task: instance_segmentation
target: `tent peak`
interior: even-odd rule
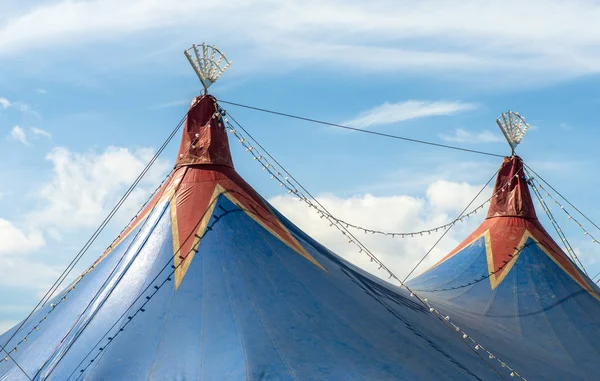
[[[219,111],[217,101],[212,95],[202,95],[194,99],[187,114],[176,164],[177,167],[202,164],[219,165],[233,168],[233,162],[231,157],[227,135],[223,119]]]
[[[518,217],[538,220],[536,214],[531,196],[523,169],[523,161],[519,156],[515,155],[509,157],[505,157],[499,170],[490,207],[488,212],[487,219],[498,217]]]

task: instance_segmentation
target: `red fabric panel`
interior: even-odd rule
[[[495,196],[492,200],[487,217],[490,218],[504,216],[508,216],[537,219],[530,193],[525,178],[523,170],[523,163],[520,157],[516,156],[504,158],[503,162],[499,171],[494,189]],[[510,185],[503,191],[497,192],[507,183]],[[517,178],[513,177],[518,174]]]
[[[233,164],[230,153],[226,129],[221,121],[221,117],[214,117],[218,110],[215,98],[209,95],[204,95],[195,99],[189,110],[185,123],[176,165],[178,167],[185,165],[196,164],[210,164],[221,165],[233,168]]]

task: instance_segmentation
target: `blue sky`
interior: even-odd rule
[[[532,126],[517,151],[529,165],[596,221],[600,221],[596,191],[600,181],[595,174],[599,161],[597,153],[600,55],[600,6],[590,1],[500,1],[478,2],[336,1],[169,1],[140,0],[44,1],[0,0],[0,287],[0,332],[23,317],[76,253],[185,112],[192,97],[200,92],[200,84],[182,52],[193,43],[216,43],[234,64],[210,90],[218,98],[332,122],[494,153],[511,154],[494,120],[507,109],[520,111]],[[398,231],[434,227],[453,219],[495,171],[501,159],[381,138],[225,106],[246,128],[306,186],[342,218],[369,227]],[[303,205],[286,197],[235,141],[231,142],[236,168],[249,183],[309,233],[349,259],[368,268],[362,258]],[[169,170],[179,145],[174,141],[128,203],[76,269],[80,273],[103,250]],[[406,273],[436,240],[433,236],[409,242],[371,236],[364,242],[398,273]],[[558,220],[592,275],[600,271],[599,249],[562,215]],[[482,220],[478,215],[453,230],[422,268],[450,250]]]

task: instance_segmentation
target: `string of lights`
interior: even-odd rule
[[[527,169],[536,176],[534,178],[541,180],[549,188],[554,192],[570,206],[576,211],[593,226],[600,231],[600,227],[589,218],[578,208],[567,199],[556,189],[543,178],[534,170],[526,164],[524,164]]]
[[[171,179],[173,172],[171,171],[151,193],[145,202],[141,205],[136,214],[132,217],[128,223],[111,243],[92,265],[87,268],[67,289],[63,296],[55,303],[50,304],[49,309],[27,333],[15,345],[11,350],[7,352],[7,356],[2,360],[7,363],[11,353],[17,352],[19,347],[22,343],[27,342],[31,334],[40,330],[40,324],[47,320],[50,314],[55,311],[57,307],[66,301],[69,294],[76,289],[76,285],[87,275],[93,270],[103,256],[105,252],[114,248],[116,244],[124,235],[127,230],[131,228],[133,223],[138,217],[157,193],[164,186],[167,181]],[[138,236],[147,220],[144,220],[144,222],[133,238],[127,249],[123,251],[123,256],[127,253],[132,244]],[[123,258],[122,256],[112,270],[116,269]],[[154,207],[147,214],[148,217],[154,209]],[[162,191],[160,197],[162,196]]]
[[[167,263],[144,289],[119,318],[115,322],[85,356],[71,374],[68,379],[69,379],[79,370],[79,375],[76,379],[80,379],[88,368],[97,360],[99,356],[103,354],[107,348],[137,315],[146,311],[147,305],[150,301],[166,283],[171,282],[176,269],[184,263],[187,257],[182,259],[179,265],[171,265],[172,271],[160,282],[155,282],[172,261],[171,258]],[[98,352],[90,359],[85,367],[81,368],[80,367],[88,357],[97,347]],[[124,323],[110,336],[106,336],[126,317]],[[143,299],[143,303],[131,313],[133,305],[139,301]],[[104,346],[99,345],[106,339]],[[146,294],[150,289],[151,293]],[[146,296],[142,299],[145,294]]]
[[[444,314],[433,306],[427,299],[419,297],[405,282],[401,280],[337,219],[333,218],[331,213],[315,198],[280,164],[229,114],[228,114],[235,124],[235,128],[225,117],[225,124],[247,152],[253,156],[253,160],[258,162],[267,173],[271,175],[271,179],[276,180],[280,186],[286,188],[288,192],[304,202],[323,218],[327,219],[331,226],[335,228],[348,239],[348,243],[355,245],[360,253],[365,253],[371,261],[378,265],[378,269],[387,273],[389,279],[393,279],[410,292],[410,296],[415,298],[427,308],[429,312],[439,319],[465,343],[469,343],[471,348],[478,352],[478,356],[495,371],[497,371],[488,361],[485,357],[480,355],[479,351],[484,352],[489,360],[496,360],[502,368],[507,369],[510,376],[525,380],[525,378],[486,348],[452,321],[451,317]],[[262,149],[262,152],[254,146],[251,142]],[[226,115],[225,109],[220,114]]]
[[[123,255],[117,262],[102,284],[79,315],[69,330],[64,335],[60,342],[65,343],[67,338],[73,331],[80,320],[92,306],[96,306],[97,298],[105,289],[104,288],[113,278],[113,276],[119,267],[126,255],[131,249],[144,228],[150,219],[150,217],[158,205],[157,202],[148,213],[135,235],[125,250]],[[88,320],[75,334],[75,338],[67,344],[67,349],[62,351],[63,352],[62,357],[63,357],[87,327],[92,320]],[[39,369],[35,376],[37,377],[39,373],[43,370],[46,365],[59,350],[63,345],[56,347],[55,350],[39,368]],[[120,282],[125,273],[123,273],[117,279],[109,293],[105,298],[108,298],[112,292]],[[130,261],[134,261],[138,254],[141,252],[143,245],[136,249],[137,252],[131,257]],[[174,192],[169,198],[169,203],[171,202],[176,192]],[[164,187],[159,196],[159,199],[163,195],[166,188]],[[164,214],[166,209],[162,213]]]
[[[565,248],[565,250],[569,255],[573,261],[578,263],[583,272],[587,275],[585,268],[579,259],[563,231],[558,224],[552,213],[546,203],[536,185],[534,181],[527,181],[533,191],[540,204],[547,215],[549,219],[557,234],[561,240]],[[527,173],[528,177],[531,179],[530,173]]]
[[[80,275],[65,292],[63,296],[55,303],[51,303],[48,310],[28,332],[8,351],[6,356],[0,361],[0,365],[4,362],[8,362],[10,354],[14,352],[17,352],[19,347],[22,343],[27,342],[31,334],[40,330],[40,325],[45,321],[46,321],[50,314],[54,312],[58,306],[65,302],[70,293],[75,290],[78,283],[95,268],[99,259],[104,255],[102,253],[99,258]],[[169,173],[162,181],[158,187],[153,191],[145,203],[140,207],[138,211],[125,227],[106,249],[107,250],[112,249],[115,244],[123,235],[128,228],[130,228],[133,222],[143,210],[157,192],[170,177],[172,173]]]
[[[450,287],[430,290],[424,289],[415,289],[415,291],[424,292],[435,292],[450,291],[465,288],[476,284],[488,279],[493,275],[497,273],[506,267],[510,263],[518,257],[521,252],[528,244],[526,244],[520,247],[515,247],[515,253],[508,255],[510,259],[503,261],[502,265],[496,269],[488,273],[488,275],[483,275],[479,278],[474,279],[468,283],[457,286]]]
[[[422,263],[430,254],[434,249],[441,241],[449,231],[448,229],[439,237],[425,254],[408,273],[402,282],[406,282],[411,275]],[[461,218],[471,205],[487,187],[497,175],[499,171],[496,171],[489,179],[486,183],[469,203],[459,214],[457,218]],[[501,188],[502,191],[504,191],[506,186],[512,182],[512,176],[508,182],[504,184]],[[495,195],[497,196],[497,192]]]
[[[144,227],[149,220],[150,216],[154,211],[158,205],[158,201],[147,213],[141,225],[125,250],[123,256],[121,256],[105,280],[96,293],[91,299],[88,304],[80,314],[78,318],[69,331],[65,334],[61,343],[65,340],[66,337],[70,334],[78,320],[84,315],[87,310],[95,301],[97,297],[102,291],[104,287],[110,280],[112,276],[124,258],[125,254],[129,252],[137,238],[142,231]],[[112,248],[116,241],[120,239],[122,235],[131,225],[151,200],[158,190],[162,188],[161,193],[156,197],[160,200],[167,188],[163,186],[167,180],[171,178],[173,171],[171,171],[159,186],[154,191],[146,202],[131,220],[125,228],[108,248]],[[190,143],[190,147],[183,153],[180,155],[185,155],[196,143],[199,138],[199,134],[196,134],[194,139]],[[169,198],[169,203],[171,202],[177,191],[181,183],[178,183]],[[52,354],[40,368],[39,367],[38,373],[41,371],[52,356]],[[88,322],[79,332],[79,336],[87,326]],[[63,357],[68,350],[63,352]],[[140,247],[137,254],[141,251],[141,247]],[[72,340],[71,345],[76,341]],[[184,173],[182,177],[186,176],[184,171]],[[187,166],[185,170],[187,173]],[[118,284],[121,278],[119,278]]]
[[[19,325],[3,345],[0,346],[4,352],[5,348],[37,310],[42,306],[48,302],[51,298],[95,241],[117,212],[127,199],[167,146],[180,128],[187,117],[187,112],[175,127],[170,133],[161,146],[150,160],[125,193],[92,235],[79,251],[54,283],[48,290],[28,315]]]
[[[541,183],[533,179],[536,183],[537,187],[545,193],[547,197],[550,197],[559,208],[567,215],[567,219],[572,221],[578,225],[583,232],[585,236],[587,236],[591,238],[592,243],[596,244],[600,244],[600,242],[587,230],[584,227],[568,210],[545,189]]]
[[[426,234],[428,235],[448,229],[460,222],[462,222],[476,214],[477,214],[480,209],[484,209],[485,205],[491,202],[492,199],[500,193],[505,191],[514,178],[518,178],[518,174],[515,174],[509,181],[500,188],[489,198],[472,210],[443,225],[433,228],[411,232],[395,232],[385,231],[363,227],[332,216],[331,217],[336,220],[347,228],[351,228],[359,230],[365,233],[376,234],[382,235],[394,238],[398,237],[401,238],[409,238],[422,236]]]
[[[7,354],[0,361],[0,366],[4,363],[8,363],[9,359],[13,361],[26,377],[31,380],[30,377],[12,356],[11,354],[18,352],[18,348],[22,343],[27,342],[31,334],[40,330],[40,326],[59,305],[66,301],[69,294],[75,289],[77,284],[91,271],[93,270],[95,265],[102,255],[76,279],[61,298],[55,303],[51,303],[48,310],[16,344],[9,350],[5,348],[30,318],[40,305],[47,303],[51,298],[58,287],[64,280],[68,274],[63,273],[34,309],[21,323],[4,345],[0,345],[0,349]],[[131,192],[154,163],[156,159],[183,123],[185,116],[178,124],[167,139],[161,148],[151,160],[124,196],[105,220],[107,224]],[[158,187],[152,192],[147,200],[125,227],[106,249],[109,251],[131,225],[155,194],[171,176],[170,172],[162,181]],[[80,259],[96,237],[92,236],[88,242],[76,257]],[[98,235],[103,228],[102,225],[97,231]],[[71,262],[70,266],[74,267],[76,263]]]

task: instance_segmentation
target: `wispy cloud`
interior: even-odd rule
[[[11,101],[4,97],[0,97],[0,106],[4,109],[15,109],[19,111],[25,115],[31,115],[37,118],[37,119],[41,119],[41,115],[36,111],[32,107],[25,103],[17,101]]]
[[[27,252],[35,250],[43,246],[45,242],[42,235],[39,231],[35,230],[28,233],[18,228],[10,221],[0,218],[0,242],[3,242],[0,246],[0,255],[10,253],[10,254]]]
[[[197,13],[226,12],[231,21],[226,25],[216,20],[203,20],[208,40],[218,37],[221,44],[239,47],[236,60],[259,58],[270,63],[274,61],[314,66],[320,64],[365,72],[417,72],[456,77],[457,72],[465,78],[479,77],[494,80],[490,73],[503,73],[502,82],[519,82],[538,79],[553,81],[600,71],[600,51],[595,48],[600,42],[600,29],[595,27],[600,16],[600,6],[594,2],[567,2],[555,0],[464,2],[460,3],[437,0],[423,2],[378,0],[367,2],[343,2],[339,0],[303,0],[246,2],[238,0],[229,2],[173,0],[166,3],[153,0],[99,0],[86,2],[60,1],[34,5],[9,14],[0,27],[0,50],[2,55],[17,55],[36,49],[65,52],[68,48],[114,41],[121,46],[132,36],[150,40],[160,38],[158,30],[180,31],[197,25]],[[180,41],[173,42],[173,33],[162,36],[178,48],[189,43],[187,33],[174,33]],[[497,22],[497,14],[511,14],[511,29]],[[252,66],[259,69],[273,68],[273,64]],[[447,17],[457,13],[462,17]],[[360,33],[347,33],[350,29]],[[533,21],[530,14],[537,14]]]
[[[46,90],[42,88],[39,88],[35,90],[37,92],[35,93],[42,94],[47,94],[47,90]]]
[[[10,137],[14,140],[15,140],[23,144],[28,146],[30,145],[27,139],[24,129],[17,125],[12,128],[12,129],[10,133]]]
[[[11,106],[11,102],[6,98],[2,97],[0,97],[0,107],[1,105],[3,109],[6,109],[10,107]]]
[[[493,133],[492,131],[486,130],[476,132],[458,128],[451,134],[441,134],[439,135],[444,141],[458,143],[471,143],[475,144],[486,143],[491,143],[502,142],[504,139],[500,133]]]
[[[35,135],[51,138],[52,136],[50,133],[42,129],[36,128],[31,128],[31,130],[34,134]]]
[[[360,127],[364,128],[390,124],[413,119],[432,116],[451,115],[460,112],[475,109],[477,105],[458,101],[424,101],[410,100],[405,102],[395,103],[386,103],[361,113],[355,118],[342,123],[354,127]]]

